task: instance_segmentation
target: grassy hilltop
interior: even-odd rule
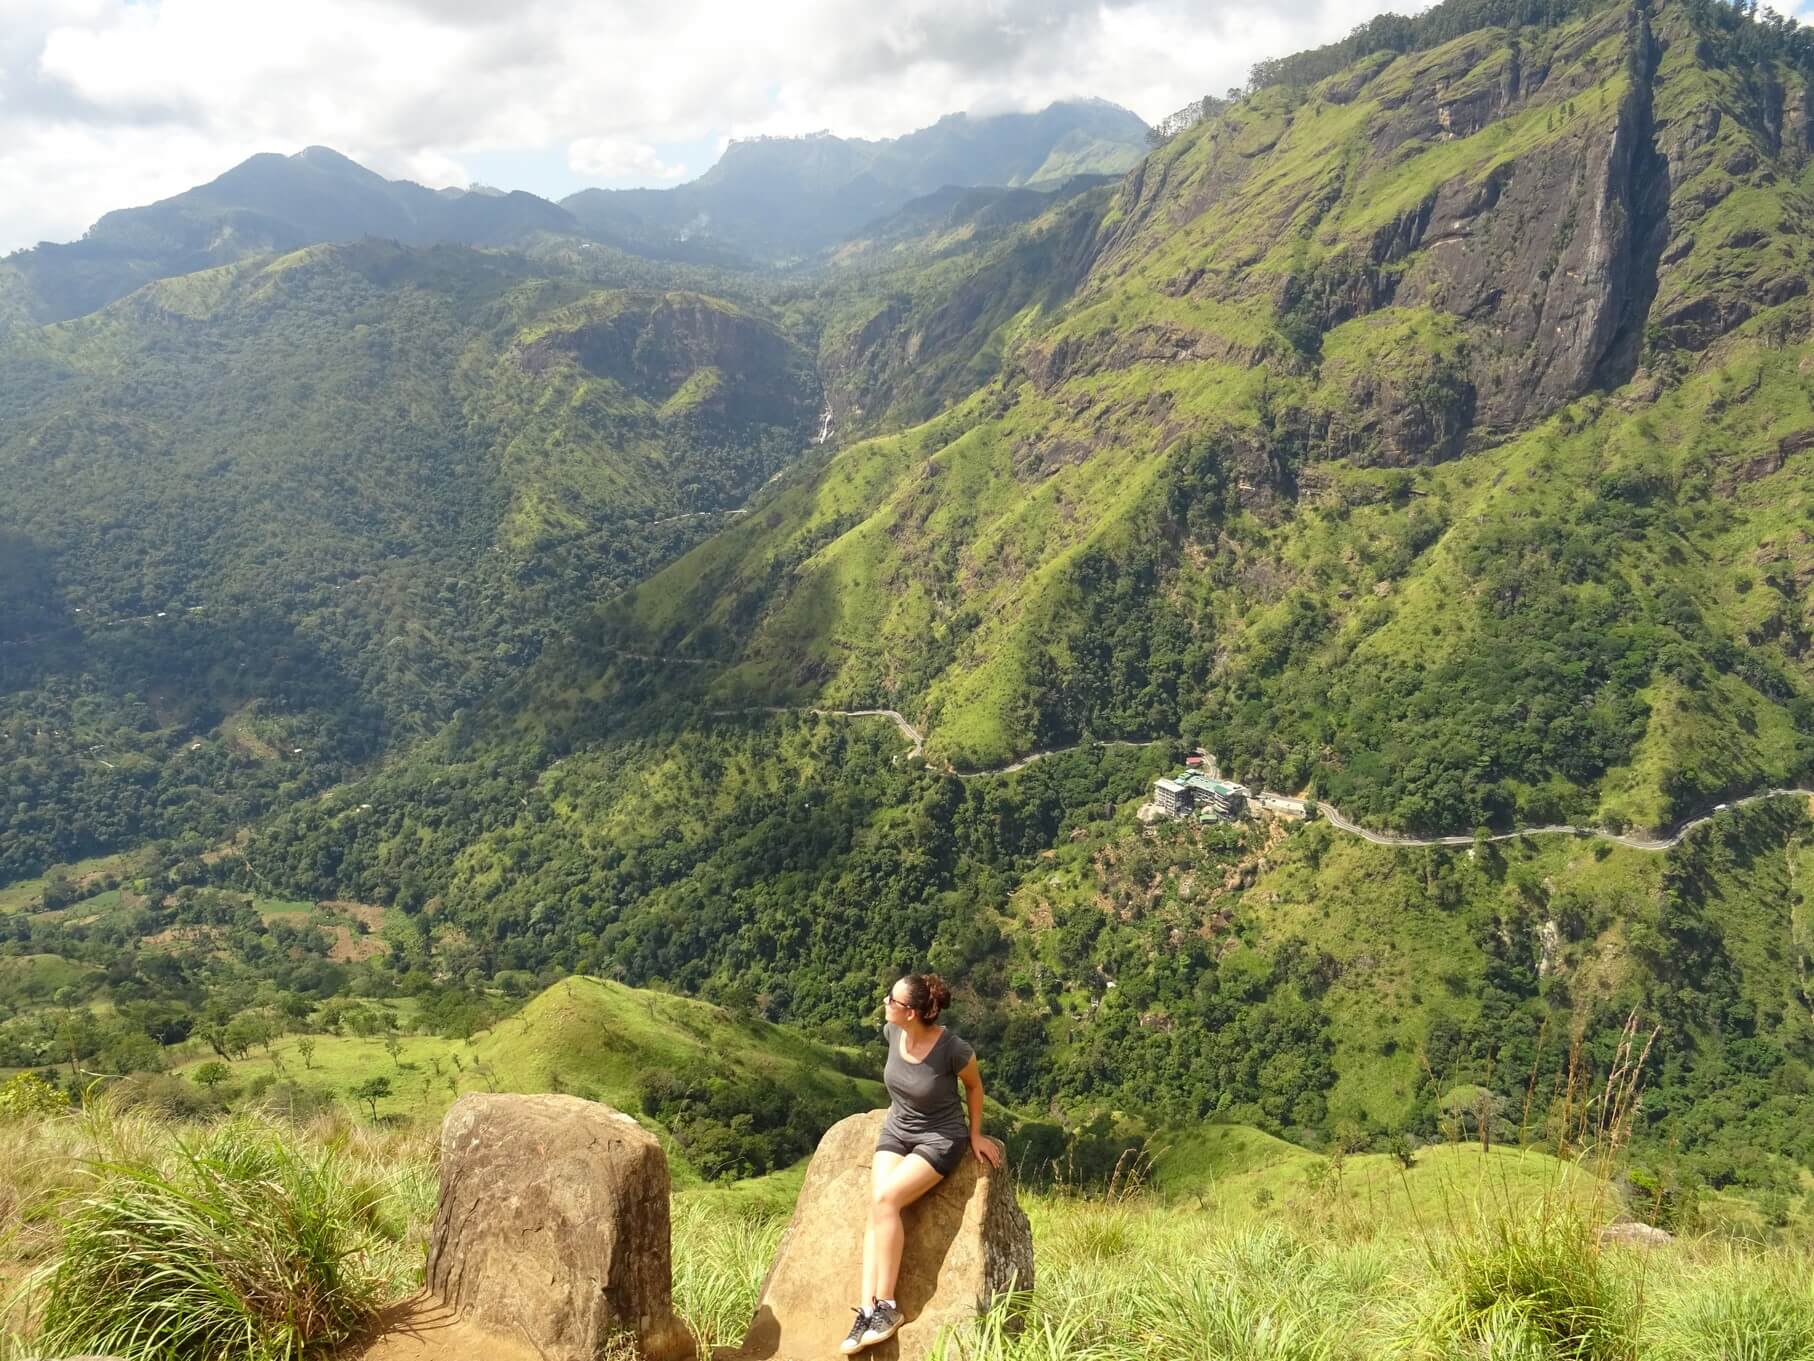
[[[331,1161],[369,1270],[352,1313],[407,1287],[430,1178],[412,1138],[464,1090],[560,1089],[610,1100],[660,1130],[681,1182],[682,1299],[701,1330],[730,1334],[818,1131],[873,1101],[875,999],[906,968],[944,972],[1030,1187],[1049,1272],[1017,1342],[984,1331],[967,1356],[1031,1357],[1806,1358],[1814,1347],[1803,1247],[1814,1212],[1814,950],[1807,909],[1814,813],[1800,796],[1730,807],[1654,854],[1590,833],[1405,849],[1368,843],[1323,822],[1139,823],[1152,783],[1201,745],[1241,781],[1326,800],[1369,827],[1457,834],[1539,824],[1658,829],[1766,787],[1814,781],[1811,267],[1814,39],[1710,0],[1453,0],[1262,68],[1114,183],[922,205],[821,271],[759,280],[541,243],[528,252],[324,245],[156,282],[94,314],[0,338],[0,570],[0,757],[18,794],[0,805],[0,1070],[48,1074],[63,1092],[14,1125],[17,1264],[58,1261],[77,1156],[104,1148],[187,1187],[198,1172],[162,1126],[249,1168]],[[1622,1212],[1681,1235],[1656,1257],[1599,1244],[1597,1229]],[[1639,1093],[1612,1148],[1583,1111],[1614,1071]],[[84,1128],[58,1105],[89,1086],[129,1114]],[[400,1210],[378,1212],[360,1189],[394,1177]]]

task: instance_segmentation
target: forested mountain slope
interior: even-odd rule
[[[768,319],[726,300],[680,291],[605,287],[501,255],[369,243],[318,247],[156,283],[90,318],[22,333],[0,352],[0,547],[10,570],[0,609],[0,740],[16,792],[0,822],[0,878],[177,828],[217,829],[443,721],[531,658],[568,616],[686,546],[809,443],[820,404],[810,356]]]
[[[1456,1],[1257,72],[1254,90],[1160,148],[1123,181],[1037,203],[1005,195],[877,228],[841,273],[788,281],[759,303],[597,279],[561,250],[521,257],[368,244],[319,248],[156,284],[92,317],[15,338],[0,364],[7,580],[4,628],[7,872],[173,830],[133,901],[205,886],[389,909],[399,988],[568,969],[676,989],[855,1038],[890,970],[930,964],[960,980],[959,1023],[987,1052],[992,1090],[1078,1118],[1106,1108],[1198,1123],[1217,1112],[1316,1141],[1438,1131],[1486,1087],[1489,1133],[1542,1132],[1576,1070],[1605,1075],[1629,1014],[1663,1027],[1647,1062],[1640,1153],[1711,1181],[1787,1197],[1814,1159],[1797,1103],[1810,1078],[1809,815],[1799,800],[1729,811],[1656,857],[1584,837],[1397,852],[1311,826],[1137,826],[1133,809],[1197,741],[1255,785],[1313,788],[1365,821],[1444,831],[1558,818],[1652,826],[1741,790],[1808,774],[1811,461],[1808,52],[1796,34],[1711,5]],[[168,907],[123,926],[77,907],[0,917],[7,952],[151,977]],[[1109,735],[1161,739],[1147,748],[1084,746],[1011,774],[955,776],[1036,749]],[[805,706],[901,708],[931,739],[917,762],[887,719],[768,712]],[[647,570],[720,520],[673,518],[743,503],[749,510],[660,573]],[[151,614],[117,631],[76,620],[75,609]]]
[[[1309,86],[1267,85],[1173,140],[1109,194],[1083,195],[948,269],[943,288],[880,304],[827,374],[910,371],[963,352],[978,388],[921,426],[859,444],[604,612],[597,631],[605,647],[716,660],[698,669],[713,703],[890,704],[930,732],[930,756],[970,767],[1089,735],[1201,737],[1253,784],[1317,788],[1354,815],[1418,829],[1558,818],[1649,825],[1807,769],[1810,673],[1802,595],[1814,572],[1807,514],[1814,422],[1807,379],[1809,85],[1798,46],[1718,5],[1590,5],[1552,27],[1486,28],[1430,46],[1372,53]]]

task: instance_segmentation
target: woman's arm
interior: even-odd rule
[[[958,1074],[958,1079],[964,1085],[969,1116],[970,1142],[974,1155],[991,1167],[1000,1167],[1002,1159],[1002,1146],[982,1133],[984,1095],[977,1059],[973,1055]]]

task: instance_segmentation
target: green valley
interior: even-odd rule
[[[1808,601],[1814,577],[1814,29],[1723,0],[1450,0],[1287,56],[1143,133],[1111,104],[949,119],[908,137],[739,140],[701,180],[569,198],[417,191],[322,154],[267,159],[0,271],[0,1145],[20,1153],[0,1278],[56,1256],[55,1218],[96,1150],[178,1177],[188,1148],[249,1141],[288,1167],[396,1179],[398,1218],[355,1216],[376,1298],[402,1298],[432,1177],[422,1138],[469,1091],[562,1092],[612,1104],[658,1133],[675,1173],[680,1294],[699,1339],[739,1329],[813,1147],[832,1122],[881,1104],[878,994],[909,969],[943,974],[1054,1272],[980,1322],[964,1356],[1021,1358],[1205,1356],[1555,1361],[1814,1356],[1805,1249],[1814,1214],[1813,662]],[[1154,802],[1185,763],[1296,802],[1222,822]],[[1677,1237],[1651,1258],[1599,1234],[1627,1218]]]

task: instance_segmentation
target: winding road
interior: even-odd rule
[[[1696,828],[1733,809],[1780,797],[1796,796],[1814,798],[1814,788],[1773,788],[1720,803],[1706,813],[1679,822],[1664,836],[1615,833],[1603,828],[1558,824],[1526,827],[1488,835],[1487,842],[1504,842],[1527,837],[1560,836],[1601,838],[1636,851],[1658,852],[1673,848]],[[1410,848],[1473,846],[1474,835],[1423,837],[1376,831],[1352,822],[1332,804],[1313,800],[1313,805],[1332,826],[1379,846]],[[749,708],[712,711],[715,718],[754,713],[774,714],[805,713],[822,717],[885,717],[892,721],[911,746],[909,758],[922,755],[926,739],[898,710],[877,708],[850,710],[815,707],[760,706]],[[965,780],[1014,773],[1046,758],[1089,746],[1146,747],[1175,740],[1166,737],[1141,741],[1117,739],[1088,742],[1037,752],[1000,767],[962,772],[947,767],[944,772]]]
[[[1664,837],[1611,832],[1604,828],[1567,825],[1547,825],[1527,827],[1489,835],[1486,841],[1499,842],[1526,837],[1558,835],[1601,838],[1634,850],[1663,851],[1678,845],[1691,831],[1729,810],[1780,797],[1795,796],[1814,798],[1814,788],[1773,788],[1720,803],[1707,812],[1677,823]],[[1459,835],[1423,838],[1373,831],[1352,822],[1330,803],[1318,803],[1317,807],[1332,825],[1375,844],[1398,847],[1431,847],[1472,845],[1475,837]]]
[[[1814,798],[1814,788],[1771,788],[1717,804],[1708,811],[1675,824],[1664,836],[1615,833],[1605,828],[1558,824],[1525,827],[1488,835],[1487,842],[1504,842],[1527,837],[1558,836],[1601,838],[1630,849],[1649,852],[1665,851],[1676,846],[1693,830],[1729,810],[1776,798],[1794,796]],[[712,711],[714,718],[753,713],[775,714],[804,713],[822,717],[880,717],[890,719],[910,746],[908,759],[923,756],[926,737],[897,710],[889,708],[840,709],[816,707],[760,706]],[[1414,848],[1473,846],[1474,835],[1422,837],[1372,830],[1353,822],[1331,803],[1313,801],[1313,805],[1335,828],[1380,846]],[[1016,773],[1044,759],[1089,746],[1142,748],[1175,740],[1168,737],[1143,740],[1108,739],[1035,752],[1002,766],[974,771],[958,771],[946,765],[944,772],[966,780]],[[103,622],[96,627],[112,627],[154,621],[175,615],[204,612],[201,605]],[[711,665],[715,659],[662,656],[607,649],[621,656],[645,662],[691,665]],[[42,639],[15,640],[0,646],[22,646]],[[675,519],[721,512],[695,512]]]

